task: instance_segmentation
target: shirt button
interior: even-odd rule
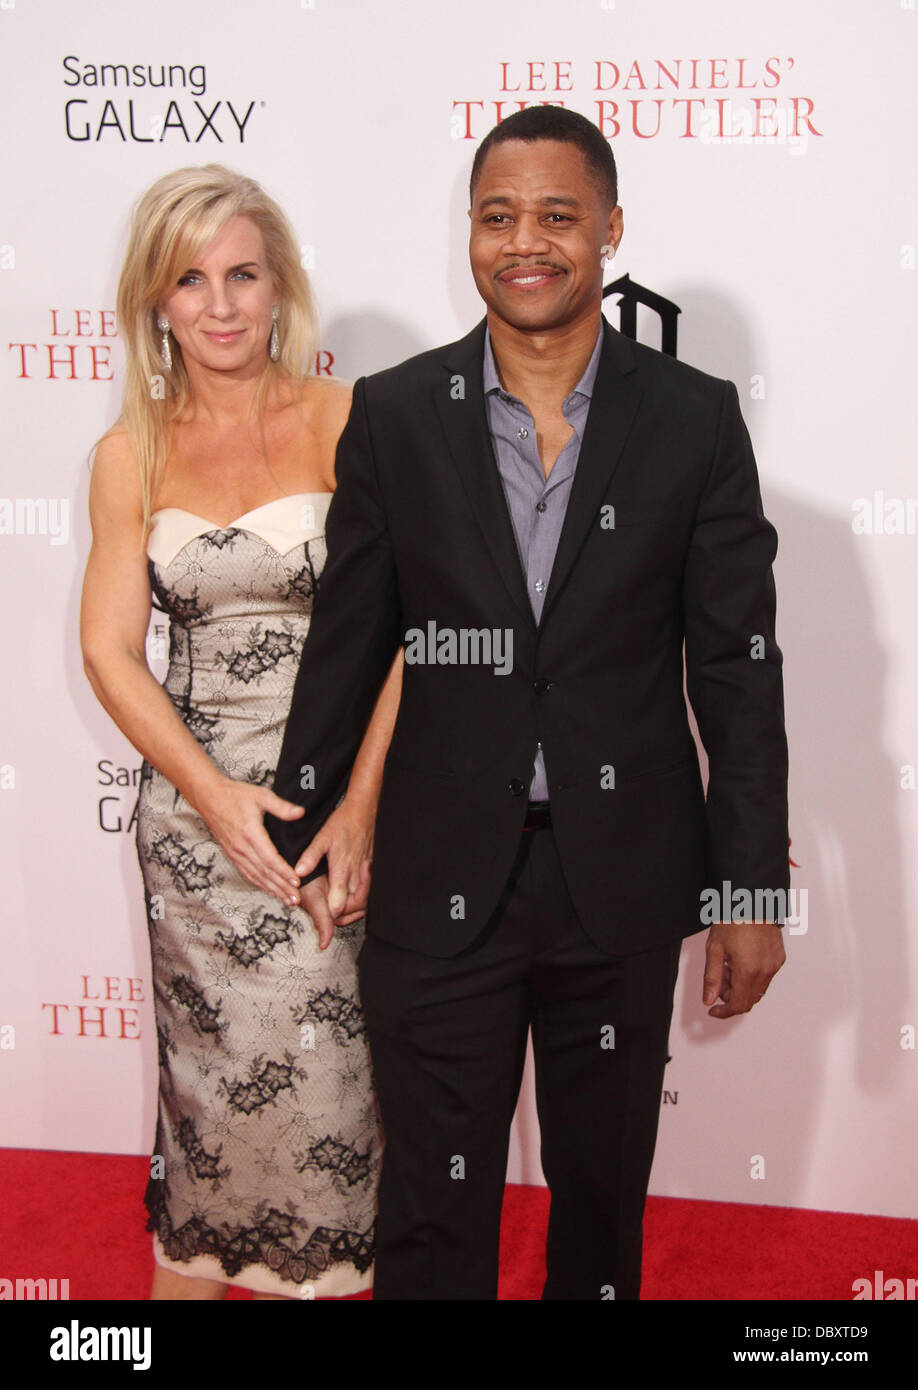
[[[518,438],[523,439],[528,438],[528,429],[525,427],[521,427],[518,431]]]
[[[537,579],[534,585],[535,589],[538,593],[542,593],[545,587],[544,583],[541,579]]]
[[[547,503],[544,501],[539,501],[536,506],[536,510],[541,513],[545,512],[547,508]]]

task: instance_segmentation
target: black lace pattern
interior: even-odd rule
[[[372,1264],[376,1190],[382,1151],[364,1024],[357,995],[356,958],[363,940],[363,923],[338,930],[328,951],[320,952],[310,918],[251,888],[225,856],[201,818],[155,768],[143,763],[136,835],[149,924],[158,1036],[159,1106],[155,1151],[145,1199],[161,1262],[268,1291],[341,1295],[367,1287]],[[196,536],[166,567],[148,562],[154,601],[170,619],[169,668],[164,687],[191,733],[228,777],[271,786],[311,608],[325,558],[324,539],[315,537],[280,557],[262,538],[237,527]]]

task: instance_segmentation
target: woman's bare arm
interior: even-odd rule
[[[381,691],[352,770],[345,796],[301,855],[296,866],[297,874],[310,874],[325,856],[329,874],[318,876],[301,887],[301,903],[312,918],[319,936],[320,949],[325,949],[333,938],[335,924],[345,925],[364,915],[368,899],[376,813],[381,787],[384,762],[391,738],[400,700],[404,653],[399,650]]]
[[[374,711],[353,767],[345,799],[359,806],[366,812],[375,816],[381,789],[383,766],[391,739],[400,702],[404,659],[404,653],[400,648],[378,698]]]
[[[328,859],[328,878],[322,876],[303,886],[301,901],[313,918],[323,950],[331,942],[335,921],[342,926],[363,915],[367,902],[376,813],[381,787],[384,761],[390,743],[400,701],[404,657],[399,651],[381,690],[351,772],[345,797],[301,855],[295,869],[301,876],[312,872],[324,857]],[[326,383],[324,422],[333,452],[348,417],[352,392],[347,382]],[[333,469],[329,486],[336,486]]]

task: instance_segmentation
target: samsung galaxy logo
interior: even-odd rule
[[[210,139],[221,144],[228,141],[244,143],[246,127],[255,108],[255,100],[200,99],[208,89],[205,65],[101,63],[84,63],[74,54],[62,59],[64,86],[87,93],[69,98],[63,107],[66,138],[75,142],[119,140],[123,143],[159,143],[172,139],[192,145]],[[143,92],[142,97],[124,96],[124,92]],[[160,94],[169,91],[168,99]]]
[[[61,61],[66,74],[63,80],[66,86],[160,88],[187,87],[195,97],[206,93],[206,72],[203,64],[194,65],[186,69],[183,65],[147,64],[135,64],[130,67],[126,64],[82,64],[77,56],[69,55]]]

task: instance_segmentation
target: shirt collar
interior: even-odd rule
[[[600,322],[597,338],[589,361],[580,380],[569,395],[578,393],[590,399],[598,371],[603,339],[603,323]],[[507,396],[501,385],[497,371],[491,343],[489,330],[486,325],[484,344],[483,373],[483,387],[485,396],[496,390]],[[511,396],[510,399],[518,399]]]

